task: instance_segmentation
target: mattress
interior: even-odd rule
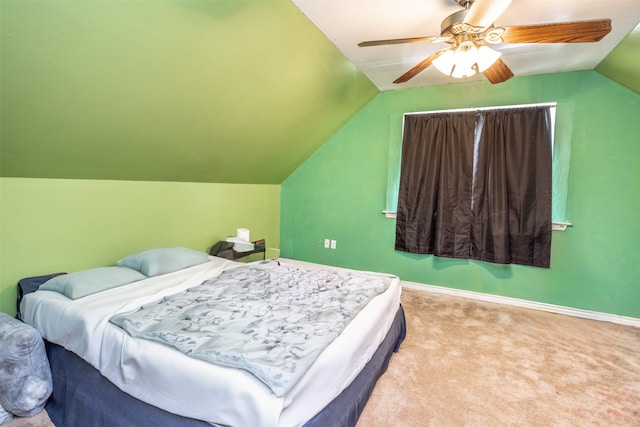
[[[41,290],[26,296],[20,305],[24,320],[36,328],[46,340],[59,345],[79,356],[120,389],[139,400],[180,416],[202,420],[212,424],[240,426],[293,426],[302,425],[325,407],[349,385],[371,358],[389,330],[400,303],[401,288],[397,276],[379,275],[382,279],[391,281],[387,291],[375,297],[346,327],[341,335],[322,352],[308,371],[285,395],[278,397],[260,381],[246,371],[220,366],[186,356],[170,347],[151,341],[135,339],[108,321],[113,315],[132,310],[140,306],[198,285],[228,269],[237,267],[239,263],[211,256],[210,262],[105,291],[75,300],[71,300],[55,292]],[[325,267],[292,261],[281,262],[306,268],[321,268]]]

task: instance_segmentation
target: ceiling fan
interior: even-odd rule
[[[488,45],[501,44],[546,43],[574,43],[595,42],[600,40],[611,31],[611,19],[606,19],[498,27],[494,26],[495,21],[508,7],[513,0],[455,0],[464,9],[450,15],[442,21],[440,36],[431,36],[368,41],[360,42],[358,46],[363,47],[420,42],[445,42],[451,46],[439,50],[416,65],[394,81],[395,84],[406,82],[433,64],[441,72],[456,78],[467,78],[479,71],[493,84],[503,82],[513,77],[513,72],[500,57],[501,53],[493,49]]]

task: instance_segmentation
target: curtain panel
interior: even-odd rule
[[[470,230],[469,223],[471,216],[470,203],[472,184],[475,112],[405,116],[403,137],[400,181],[396,225],[396,249],[401,251],[450,257],[468,258],[469,251],[468,246]]]
[[[448,257],[474,259],[497,263],[515,263],[549,268],[551,239],[551,168],[552,162],[551,135],[551,118],[549,108],[541,106],[492,110],[406,115],[404,124],[401,169],[396,228],[395,250]]]

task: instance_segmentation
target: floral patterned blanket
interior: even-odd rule
[[[273,260],[224,271],[218,276],[180,293],[143,306],[134,311],[113,316],[110,321],[134,337],[156,341],[174,347],[189,356],[225,366],[243,369],[251,373],[267,385],[278,396],[284,395],[304,374],[324,348],[330,344],[369,301],[386,290],[395,276],[367,272],[347,271],[308,270],[285,265]]]

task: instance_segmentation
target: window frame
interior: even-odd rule
[[[395,220],[399,187],[402,141],[404,134],[405,117],[409,115],[420,115],[463,112],[475,112],[545,106],[550,107],[552,120],[552,204],[552,230],[557,231],[563,231],[572,224],[566,220],[566,204],[570,149],[561,150],[557,147],[560,135],[560,144],[569,145],[571,139],[566,137],[566,132],[558,128],[558,117],[560,110],[556,101],[540,103],[518,104],[499,106],[476,107],[409,112],[403,113],[401,127],[400,139],[390,137],[386,205],[382,213],[387,217]]]

